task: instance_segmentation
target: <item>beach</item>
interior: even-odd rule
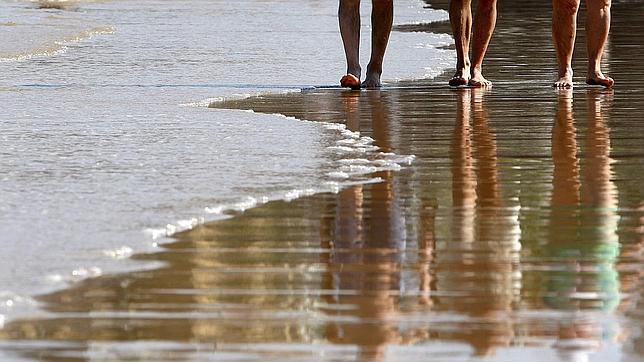
[[[151,266],[128,258],[135,252],[153,251],[173,233],[210,220],[221,219],[223,210],[243,210],[270,200],[292,198],[299,194],[336,189],[339,184],[326,176],[333,151],[326,149],[345,137],[341,131],[280,116],[233,112],[212,112],[206,108],[212,100],[239,99],[259,94],[293,92],[312,85],[333,85],[343,70],[342,44],[337,32],[337,6],[330,3],[303,4],[280,1],[272,3],[213,1],[51,1],[52,7],[42,9],[40,1],[0,1],[0,101],[3,105],[0,126],[2,176],[0,180],[0,244],[5,252],[0,255],[0,314],[7,318],[35,313],[39,308],[31,296],[58,289],[90,276]],[[388,80],[439,75],[452,53],[435,48],[451,39],[446,35],[396,33],[392,49],[400,55],[391,57],[399,66],[389,70]],[[406,0],[399,2],[397,23],[412,23],[446,18],[444,12],[424,9],[422,1]],[[282,51],[285,46],[296,49],[298,56]],[[365,11],[365,29],[369,11]]]
[[[440,35],[450,31],[444,17],[446,1],[428,1],[427,16],[397,23],[388,59],[391,68],[412,55],[396,53],[397,46],[429,50],[428,67],[403,66],[403,76],[387,78],[382,90],[351,91],[335,88],[335,74],[308,75],[305,81],[281,84],[256,78],[244,96],[210,87],[167,85],[142,91],[151,104],[135,110],[178,113],[194,124],[172,144],[204,145],[233,136],[231,150],[218,146],[187,162],[199,167],[168,170],[178,181],[166,183],[162,195],[174,195],[155,205],[156,182],[144,183],[122,208],[138,214],[141,203],[167,212],[143,214],[154,220],[171,220],[147,249],[126,251],[121,266],[107,263],[96,273],[34,295],[35,311],[7,319],[0,333],[0,349],[7,360],[211,360],[340,361],[358,360],[415,361],[637,361],[642,359],[642,246],[644,242],[644,196],[639,182],[644,170],[643,92],[634,74],[642,74],[641,1],[613,4],[613,24],[604,68],[618,83],[613,91],[582,85],[585,61],[583,30],[579,34],[574,66],[577,75],[574,90],[555,90],[550,86],[556,75],[555,57],[550,36],[550,5],[526,1],[500,2],[498,24],[484,68],[493,89],[449,89],[445,60],[452,57],[451,44]],[[243,163],[246,155],[254,155],[239,172],[216,178],[221,154],[233,157],[229,164]],[[177,148],[146,150],[161,160],[176,158]],[[174,107],[189,96],[210,107]],[[98,265],[102,261],[83,255],[71,259]],[[141,123],[132,123],[132,129],[149,122],[150,113],[140,113]],[[67,117],[79,99],[71,99],[62,112]],[[94,238],[80,229],[65,234]],[[213,186],[206,181],[237,176]],[[134,228],[138,232],[153,225],[138,222]],[[182,227],[175,220],[198,217]],[[117,224],[124,214],[110,211]],[[417,39],[433,45],[418,48]],[[323,30],[338,37],[336,27]],[[96,241],[89,250],[105,247]],[[31,91],[12,85],[26,95]],[[100,112],[109,114],[109,103]]]

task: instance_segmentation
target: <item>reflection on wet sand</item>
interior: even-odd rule
[[[545,304],[550,308],[567,311],[592,310],[613,311],[619,303],[619,281],[615,266],[619,251],[617,231],[619,221],[617,189],[612,181],[613,177],[611,166],[609,129],[604,118],[612,92],[591,90],[586,94],[588,104],[583,172],[578,152],[576,124],[573,109],[573,92],[561,91],[558,96],[557,112],[553,129],[553,145],[552,149],[554,166],[550,221],[550,235],[544,246],[547,260],[552,264],[545,274],[547,290],[543,293]],[[558,334],[559,340],[555,346],[564,360],[585,360],[589,353],[598,350],[604,338],[602,329],[593,318],[573,316],[561,319],[558,324]]]
[[[335,194],[322,194],[287,202],[273,202],[176,235],[176,241],[160,247],[157,253],[136,255],[135,259],[159,262],[154,269],[92,278],[38,298],[47,314],[36,319],[9,321],[0,332],[5,348],[19,356],[52,361],[74,359],[221,360],[426,360],[465,361],[485,356],[486,360],[566,360],[609,359],[642,360],[642,251],[644,247],[644,198],[640,180],[644,167],[641,115],[644,111],[641,88],[633,81],[629,90],[609,92],[582,88],[558,93],[534,86],[535,79],[549,85],[552,76],[542,71],[555,56],[545,44],[550,44],[549,17],[543,3],[525,1],[504,18],[490,56],[490,73],[499,74],[494,90],[451,90],[426,82],[402,83],[398,87],[360,93],[317,88],[293,94],[264,96],[213,104],[217,108],[249,109],[321,122],[342,122],[350,129],[373,138],[381,151],[416,156],[415,163],[399,172],[379,172],[380,183],[349,187]],[[619,50],[636,41],[629,24],[641,24],[630,8],[616,6],[612,46]],[[635,65],[615,50],[611,60],[622,65],[610,71],[627,88]],[[539,64],[528,71],[518,61],[529,57]],[[517,81],[509,88],[503,79]]]
[[[622,218],[618,212],[620,203],[642,203],[627,192],[618,192],[613,166],[609,125],[611,94],[594,91],[540,95],[541,115],[552,126],[551,155],[536,174],[552,174],[550,192],[531,187],[532,194],[516,197],[521,190],[514,171],[526,163],[513,152],[523,152],[516,141],[501,137],[507,101],[483,90],[442,91],[441,96],[421,88],[362,92],[315,91],[263,99],[249,107],[271,113],[273,107],[290,110],[286,114],[319,122],[340,116],[349,129],[371,137],[383,151],[416,154],[417,162],[405,171],[376,173],[382,182],[346,188],[338,193],[318,195],[289,202],[275,202],[176,235],[176,240],[153,254],[135,255],[137,259],[163,262],[157,269],[88,279],[65,290],[39,297],[49,315],[39,319],[8,322],[0,336],[13,341],[58,341],[72,344],[14,344],[11,348],[24,356],[56,361],[61,355],[106,357],[203,359],[215,354],[237,358],[295,360],[385,360],[400,353],[419,359],[428,355],[456,361],[481,356],[492,359],[515,347],[553,349],[564,359],[585,358],[607,344],[629,342],[631,326],[615,321],[615,313],[632,314],[634,298],[624,297],[638,291],[641,242],[641,210]],[[551,200],[546,209],[535,207],[531,200]],[[438,111],[429,119],[424,111],[428,106]],[[125,342],[137,340],[140,348],[128,348]],[[539,218],[526,225],[526,221],[536,211]]]
[[[440,337],[467,341],[474,349],[476,355],[491,355],[497,347],[509,346],[514,333],[510,314],[521,289],[521,275],[518,268],[520,246],[519,242],[520,234],[517,214],[513,209],[503,207],[498,171],[496,139],[490,125],[485,103],[485,91],[481,90],[459,91],[459,96],[452,151],[452,193],[453,197],[451,237],[440,241],[436,249],[435,266],[437,292],[445,291],[447,296],[437,298],[437,311],[451,311],[470,316],[472,320],[463,324],[450,333],[439,333]]]
[[[339,192],[333,218],[325,220],[330,226],[322,229],[330,232],[322,237],[323,247],[329,245],[328,267],[329,273],[324,275],[322,289],[330,290],[331,294],[327,296],[328,314],[341,321],[353,316],[349,322],[331,322],[326,325],[325,334],[329,342],[359,346],[358,358],[381,360],[385,355],[387,345],[401,343],[401,335],[396,323],[397,306],[401,287],[402,259],[406,241],[404,220],[391,171],[375,173],[385,181],[374,185],[370,189],[370,197],[365,200],[363,186],[354,187]],[[380,92],[374,91],[367,96],[375,143],[385,150],[390,149],[388,133],[389,122],[387,104],[382,101]],[[360,131],[360,108],[354,93],[347,91],[346,116],[347,127],[353,131]],[[363,321],[357,324],[354,320]]]
[[[567,269],[560,274],[552,277],[555,283],[559,283],[548,302],[557,307],[583,308],[587,307],[612,310],[619,301],[617,274],[613,268],[619,253],[619,242],[617,232],[619,222],[618,207],[618,192],[612,180],[614,178],[611,167],[609,130],[605,122],[602,110],[611,95],[590,91],[587,95],[588,108],[586,128],[585,161],[583,168],[583,183],[580,179],[580,163],[576,141],[577,132],[572,107],[572,92],[563,91],[559,96],[557,116],[553,133],[553,155],[554,165],[550,225],[550,238],[546,246],[549,260],[566,263]],[[601,279],[601,281],[584,278],[578,279],[587,273]],[[597,284],[609,289],[597,289]],[[590,298],[594,292],[597,298]]]

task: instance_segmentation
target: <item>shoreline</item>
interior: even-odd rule
[[[338,65],[342,55],[334,50],[339,44],[338,34],[319,30],[338,28],[335,4],[302,4],[275,2],[271,9],[284,22],[251,14],[265,14],[264,4],[185,1],[151,9],[151,3],[109,2],[79,4],[78,11],[36,10],[27,3],[3,4],[3,19],[23,19],[17,23],[34,24],[20,28],[35,38],[48,23],[40,18],[54,17],[62,29],[83,19],[117,28],[115,34],[73,44],[68,53],[9,64],[2,63],[4,83],[11,86],[2,93],[7,105],[3,136],[9,138],[1,163],[10,165],[2,181],[5,204],[2,209],[6,262],[3,283],[8,299],[0,301],[0,313],[10,317],[33,311],[30,305],[22,304],[19,297],[56,290],[85,276],[131,269],[132,265],[111,256],[155,250],[155,242],[142,230],[203,216],[205,208],[236,201],[235,195],[268,195],[280,185],[288,191],[308,182],[312,165],[323,163],[325,155],[312,152],[280,152],[303,144],[310,150],[317,144],[323,129],[289,121],[273,122],[267,132],[262,125],[272,117],[248,114],[237,117],[201,109],[177,108],[177,103],[225,94],[248,93],[247,86],[276,85],[328,83],[329,68]],[[410,56],[418,58],[433,51],[420,48],[405,56],[407,64],[392,70],[399,74],[422,74],[422,68],[409,63]],[[405,19],[423,19],[420,1],[400,1]],[[281,51],[281,44],[298,42],[302,52],[299,61]],[[406,35],[397,37],[398,50],[412,47],[420,36]],[[237,144],[251,144],[253,139],[262,140],[252,153],[235,153]],[[20,244],[25,239],[47,253],[34,253]],[[235,16],[218,17],[216,23],[207,15],[224,12]],[[244,74],[242,88],[234,88],[241,80],[234,74]],[[168,7],[179,10],[176,15],[161,10]],[[268,27],[276,34],[254,32]],[[281,72],[286,69],[308,69],[287,74]],[[301,134],[288,140],[281,134]],[[248,21],[236,21],[236,16],[249,17]],[[320,58],[318,50],[329,50]],[[265,154],[275,155],[267,163]],[[233,67],[234,72],[218,72]]]
[[[228,217],[242,214],[246,211],[269,203],[282,201],[289,202],[304,197],[312,196],[310,188],[300,186],[300,188],[283,192],[281,196],[265,196],[259,199],[249,195],[243,198],[252,201],[253,206],[247,207],[243,200],[216,213],[216,218],[199,222],[187,228],[173,225],[177,232],[167,232],[163,237],[171,241],[176,234],[188,231],[202,225],[227,219]],[[285,96],[323,89],[335,89],[337,86],[311,86],[298,89],[293,88],[283,92],[270,92],[252,95],[221,97],[217,99],[208,99],[190,103],[186,105],[197,105],[201,106],[207,104],[207,108],[223,109],[243,111],[250,111],[257,113],[271,115],[287,118],[293,118],[299,122],[311,122],[324,125],[342,125],[342,120],[333,120],[321,121],[295,117],[278,112],[269,113],[263,112],[255,112],[252,108],[219,107],[219,105],[241,102],[264,97]],[[392,32],[399,32],[404,33],[409,32],[434,33],[439,29],[439,33],[450,35],[449,30],[440,24],[449,24],[448,20],[439,20],[432,22],[425,22],[410,24],[398,24],[393,26]],[[383,81],[385,90],[400,84],[404,87],[411,87],[416,86],[425,87],[429,84],[436,85],[435,80],[445,78],[449,72],[449,68],[445,68],[441,74],[432,77],[410,80],[405,79]],[[336,193],[338,188],[342,189],[358,185],[365,185],[373,182],[373,178],[366,174],[359,173],[353,176],[364,176],[364,180],[348,180],[344,183],[340,180],[334,180],[341,184],[322,187],[313,191],[313,195],[331,193]],[[434,9],[430,3],[442,3],[441,1],[421,0],[432,9],[446,11],[448,7],[442,6]],[[397,165],[407,164],[407,155],[396,155],[401,161],[391,163]],[[297,196],[293,198],[288,195],[294,192],[301,193],[306,196]],[[340,139],[341,144],[346,139]],[[337,130],[333,126],[330,130]],[[379,170],[386,171],[386,167]],[[440,50],[444,47],[436,47]],[[345,130],[339,129],[341,133]]]
[[[159,242],[168,243],[172,243],[175,234],[187,231],[206,223],[220,221],[243,212],[250,208],[255,208],[271,202],[287,201],[291,201],[292,197],[288,195],[294,192],[300,192],[306,196],[311,192],[305,188],[301,188],[283,192],[283,197],[277,196],[273,198],[263,199],[259,199],[248,196],[243,199],[253,200],[252,202],[253,206],[247,205],[243,200],[235,204],[221,213],[217,212],[207,221],[204,215],[190,219],[180,220],[166,226],[162,231],[161,227],[157,229],[149,228],[142,231],[152,238],[152,243],[156,246]],[[3,322],[8,323],[16,319],[27,318],[31,315],[39,315],[44,312],[40,306],[34,307],[31,305],[40,304],[39,295],[48,295],[61,289],[66,289],[67,286],[51,288],[45,292],[27,296],[29,306],[25,306],[13,315],[9,314],[4,316],[6,318]],[[350,187],[355,184],[368,184],[373,181],[366,175],[366,179],[350,181],[342,187]],[[93,268],[84,268],[80,267],[72,272],[86,273],[90,275],[94,273],[101,277],[103,272],[92,272]],[[337,186],[324,186],[314,193],[332,193]],[[297,90],[293,89],[293,92],[279,93],[269,92],[260,94],[259,96],[299,93],[304,89]],[[112,252],[116,255],[124,250],[128,250],[125,246],[112,250],[105,250],[104,253]],[[256,97],[258,95],[250,95],[238,99],[233,97],[233,100],[245,100]],[[146,254],[153,252],[157,248],[145,247],[143,253]],[[135,266],[130,266],[125,269],[125,272],[140,270]],[[155,267],[156,263],[146,266],[141,266],[144,270]],[[79,280],[73,280],[69,282],[73,285],[86,279],[82,278]],[[403,84],[410,81],[396,81],[390,84]],[[104,275],[119,274],[119,271],[111,271]],[[283,88],[274,86],[265,86],[272,89]],[[415,24],[422,27],[431,23]],[[88,276],[87,279],[95,278],[97,276]],[[404,28],[405,24],[395,25]],[[336,122],[331,122],[328,124],[339,124]],[[56,277],[65,278],[61,274]],[[135,260],[135,258],[127,257],[131,260]],[[188,222],[192,225],[186,226]],[[135,251],[134,256],[139,253]],[[229,102],[230,98],[224,101]],[[399,163],[406,163],[404,160]],[[400,30],[402,33],[406,30]],[[297,119],[300,122],[304,120]],[[296,199],[301,196],[295,196]],[[188,104],[181,104],[184,106]]]
[[[285,116],[326,122],[344,114],[348,129],[368,135],[383,151],[418,155],[418,162],[398,172],[379,172],[382,183],[350,187],[335,194],[317,194],[289,202],[275,201],[175,235],[175,241],[161,246],[159,252],[134,255],[134,260],[151,260],[165,264],[157,269],[101,276],[40,297],[51,317],[7,323],[2,338],[71,341],[102,341],[118,352],[118,343],[132,338],[181,343],[203,343],[206,353],[218,350],[244,356],[242,346],[264,345],[269,356],[280,348],[286,356],[313,357],[297,348],[317,343],[333,356],[333,346],[358,346],[358,356],[376,359],[389,347],[427,343],[428,350],[444,358],[446,352],[434,346],[437,342],[458,344],[454,358],[469,357],[467,347],[480,356],[538,342],[546,353],[552,337],[580,326],[591,347],[583,353],[598,353],[596,343],[612,346],[617,343],[602,336],[615,334],[628,336],[629,325],[614,329],[589,322],[595,312],[615,323],[636,308],[637,300],[627,298],[642,286],[629,269],[642,261],[623,252],[643,243],[631,229],[637,227],[641,213],[609,210],[639,210],[643,198],[636,181],[644,166],[638,150],[626,138],[638,121],[620,110],[627,104],[644,109],[637,92],[608,92],[583,86],[567,93],[526,86],[530,79],[520,74],[509,80],[501,80],[492,91],[429,89],[434,81],[416,81],[417,87],[354,92],[319,89],[286,95],[268,95],[225,103],[226,107],[269,113],[282,109]],[[576,250],[557,235],[578,235],[593,248],[583,249],[590,264],[607,265],[607,269],[568,276],[539,267],[559,262],[560,254]],[[575,193],[570,181],[597,192],[605,204],[594,208],[583,199],[579,207],[591,229],[566,222],[568,205],[557,205],[552,189]],[[556,280],[568,282],[576,277],[606,294],[586,302],[572,296],[548,297],[558,291]],[[566,168],[582,162],[584,174],[557,174],[556,141],[561,139],[562,153],[578,138],[584,140],[585,154],[562,157]],[[507,77],[514,70],[514,59],[502,59],[492,51],[492,73]],[[58,350],[45,347],[19,349],[18,353],[54,356]],[[547,324],[553,313],[560,317],[560,326]],[[506,34],[498,36],[510,44],[516,43],[516,37]],[[614,252],[617,235],[623,251]],[[545,83],[548,75],[540,75],[535,83]],[[626,77],[630,69],[613,71]],[[585,306],[569,314],[573,305]],[[470,273],[449,273],[463,268]]]

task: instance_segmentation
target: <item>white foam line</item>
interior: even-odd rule
[[[235,93],[223,96],[206,98],[198,101],[191,102],[179,104],[180,107],[188,107],[207,108],[213,103],[220,103],[230,101],[238,101],[248,99],[254,97],[269,95],[274,95],[287,94],[300,92],[303,90],[300,88],[293,88],[289,89],[285,89],[269,91],[259,91],[251,93]],[[246,111],[251,111],[249,110],[243,110]]]
[[[101,35],[114,34],[116,31],[115,27],[108,26],[104,27],[97,27],[82,31],[75,35],[69,36],[61,40],[53,41],[52,45],[48,47],[44,47],[32,50],[33,51],[26,51],[12,56],[0,57],[0,63],[9,62],[16,62],[28,60],[37,57],[42,57],[53,56],[65,53],[68,49],[68,44],[74,43],[78,43],[83,41],[92,39],[95,35]]]
[[[281,114],[273,114],[273,116],[298,122],[314,123],[331,132],[337,132],[340,139],[334,145],[326,148],[341,158],[331,161],[337,164],[336,171],[328,172],[325,179],[321,180],[320,186],[313,188],[295,189],[276,194],[255,197],[247,196],[244,200],[231,204],[210,205],[203,208],[205,215],[188,220],[178,221],[174,224],[169,224],[164,228],[154,228],[145,230],[154,240],[164,236],[171,236],[177,232],[192,228],[203,223],[229,217],[228,212],[242,212],[271,201],[291,201],[306,196],[327,192],[337,193],[342,189],[353,186],[384,182],[380,177],[362,177],[380,171],[399,171],[403,166],[412,164],[415,156],[380,152],[373,138],[363,136],[358,132],[348,130],[345,124],[313,121],[299,119]],[[207,98],[199,101],[180,104],[180,106],[199,107],[207,107],[214,103],[242,100],[264,95],[286,94],[303,91],[300,89],[287,89],[278,91],[260,91],[252,93],[237,93],[219,97]],[[426,19],[430,11],[426,10],[424,1],[418,1],[417,5],[410,5],[407,10],[415,11],[416,16]],[[448,68],[452,64],[441,64],[441,69],[428,68],[425,78],[431,78],[441,74],[444,69]],[[432,18],[430,22],[436,22],[448,20],[447,12],[432,10]],[[428,23],[428,22],[405,18],[405,23],[400,25]],[[437,46],[451,44],[449,35],[445,35]],[[226,111],[235,111],[253,113],[260,113],[253,110],[244,110],[226,109]],[[425,43],[418,46],[431,46]],[[356,154],[360,156],[348,157]]]
[[[304,197],[327,192],[336,193],[345,188],[357,185],[362,185],[383,182],[382,178],[372,177],[363,177],[381,171],[399,171],[403,166],[411,164],[415,156],[378,152],[380,148],[372,144],[376,141],[372,138],[363,136],[358,132],[347,130],[344,124],[321,122],[299,119],[281,114],[272,114],[272,116],[299,122],[313,123],[321,126],[329,132],[336,133],[336,146],[327,147],[328,150],[341,157],[358,153],[361,157],[342,158],[330,161],[336,165],[335,170],[326,174],[319,186],[293,189],[268,195],[254,196],[247,196],[234,203],[211,205],[204,207],[203,215],[189,219],[179,220],[172,224],[168,224],[164,227],[146,229],[145,232],[154,240],[164,237],[170,237],[176,233],[188,230],[205,223],[231,217],[231,213],[242,212],[272,201],[284,201],[289,202]],[[234,111],[259,113],[254,111],[230,110]]]

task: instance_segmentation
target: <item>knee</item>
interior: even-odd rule
[[[579,9],[580,4],[580,0],[553,0],[553,9],[555,13],[565,15],[576,15]]]
[[[599,11],[610,11],[611,5],[611,0],[587,0],[587,3],[588,11],[598,10]]]
[[[453,13],[459,14],[463,12],[470,11],[471,7],[471,0],[450,0],[449,3],[449,9],[450,15],[451,17]]]
[[[340,7],[356,7],[360,5],[360,0],[339,0]]]
[[[478,4],[477,6],[479,11],[488,11],[492,10],[496,8],[497,0],[478,0]]]
[[[339,5],[340,13],[349,14],[347,13],[359,11],[360,7],[360,0],[339,0]]]
[[[450,9],[459,8],[463,9],[468,8],[471,6],[471,0],[450,0],[449,3],[449,5]]]

